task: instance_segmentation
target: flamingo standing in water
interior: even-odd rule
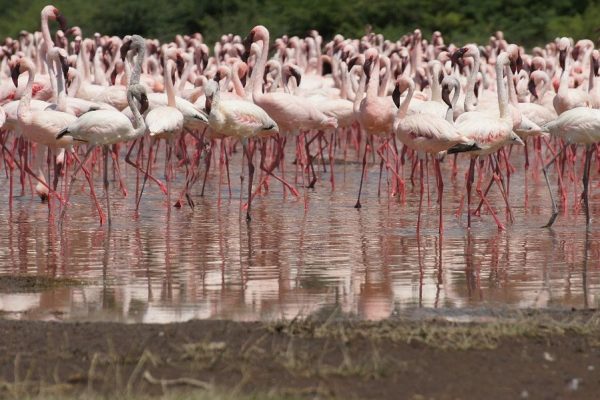
[[[218,83],[212,80],[207,83],[205,94],[206,96],[206,103],[205,108],[209,115],[208,119],[209,125],[215,133],[233,137],[241,141],[246,156],[248,160],[248,171],[249,175],[248,186],[248,204],[246,216],[247,221],[251,221],[252,182],[254,171],[254,167],[251,154],[248,149],[248,144],[249,140],[259,135],[270,134],[277,134],[279,131],[278,126],[274,120],[260,107],[253,103],[242,100],[233,100],[235,99],[221,101],[220,96],[220,89]]]
[[[260,41],[261,43],[258,53],[258,60],[252,71],[250,82],[252,86],[252,98],[255,104],[262,108],[276,123],[282,133],[288,134],[296,134],[300,131],[313,129],[321,131],[338,128],[337,119],[326,115],[317,108],[310,99],[282,92],[263,93],[263,86],[262,82],[268,57],[269,43],[269,30],[260,24],[252,29],[245,41],[246,49],[250,49],[251,44]],[[279,140],[279,154],[271,168],[260,167],[266,172],[271,175],[277,161],[283,152],[283,144]],[[292,185],[285,184],[289,189]],[[291,190],[295,195],[298,191]],[[249,55],[247,51],[245,58]]]
[[[378,93],[379,85],[379,72],[380,68],[379,53],[376,48],[370,48],[365,53],[365,60],[363,68],[363,75],[355,102],[355,109],[360,125],[368,136],[373,135],[387,137],[384,143],[377,151],[383,159],[383,149],[387,146],[389,138],[393,128],[395,113],[395,107],[392,98],[388,96],[379,97]],[[368,141],[367,139],[363,161],[361,177],[358,196],[355,208],[360,209],[362,206],[360,200],[366,166],[366,160],[368,148]],[[362,97],[362,90],[366,85],[366,95],[364,99]]]
[[[421,213],[424,190],[423,161],[423,153],[435,156],[442,152],[448,151],[454,153],[478,150],[480,149],[473,141],[459,134],[454,125],[443,118],[436,115],[415,113],[407,116],[409,105],[415,89],[414,81],[410,78],[405,76],[400,76],[397,81],[397,85],[393,96],[394,102],[399,108],[394,124],[394,132],[400,141],[405,145],[419,153],[420,181],[420,196],[417,226],[417,233],[420,232]],[[443,180],[438,157],[434,161],[438,187],[439,217],[439,234],[443,234]],[[408,94],[400,105],[400,95],[408,88]]]
[[[571,144],[582,144],[586,146],[584,170],[583,173],[583,188],[582,199],[584,203],[586,215],[586,224],[589,225],[590,221],[589,198],[589,179],[592,155],[596,149],[594,145],[600,141],[600,110],[583,107],[576,107],[561,113],[557,119],[548,123],[542,127],[544,131],[564,140],[565,144],[561,148],[548,164],[544,166],[543,171],[550,195],[552,204],[552,214],[550,220],[544,227],[551,227],[556,219],[558,214],[558,210],[549,182],[547,174],[547,170],[555,161],[560,154]]]
[[[166,52],[166,46],[164,46],[163,55],[165,61],[164,72],[164,80],[168,99],[166,106],[159,106],[151,109],[146,117],[146,122],[152,142],[150,145],[147,169],[139,196],[137,200],[136,209],[138,211],[140,202],[148,176],[152,161],[152,152],[155,140],[163,138],[167,140],[167,148],[166,167],[167,175],[165,178],[167,181],[168,210],[170,210],[170,184],[172,177],[172,171],[171,158],[173,147],[173,139],[182,132],[184,121],[184,117],[182,113],[176,106],[175,94],[173,84],[172,75],[175,64],[174,60],[167,59]]]
[[[42,200],[46,200],[51,190],[47,184],[41,166],[43,155],[43,151],[45,147],[56,150],[71,147],[73,139],[69,138],[62,139],[56,138],[57,133],[67,125],[75,120],[75,116],[65,112],[50,110],[32,110],[31,104],[33,85],[36,74],[36,68],[32,61],[28,58],[21,58],[11,73],[15,86],[18,86],[18,76],[26,71],[29,75],[25,91],[19,103],[17,114],[18,114],[18,129],[25,139],[37,143],[38,147],[37,153],[35,159],[36,164],[37,176],[32,173],[26,165],[25,168],[38,182],[36,189]],[[62,67],[59,72],[62,73]]]
[[[470,163],[468,178],[467,177],[468,228],[471,229],[471,213],[470,209],[472,184],[474,179],[474,168],[477,157],[493,154],[505,145],[510,143],[524,145],[523,141],[513,131],[513,119],[509,110],[507,88],[504,83],[504,69],[510,62],[508,53],[503,52],[498,55],[496,62],[496,78],[499,113],[499,117],[494,116],[483,113],[477,118],[466,118],[461,122],[456,124],[456,129],[462,135],[469,139],[473,140],[480,148],[480,150],[473,151]],[[503,230],[504,226],[497,218],[486,198],[482,190],[478,187],[477,189],[478,193],[490,211],[499,229]],[[508,199],[504,199],[508,204]]]

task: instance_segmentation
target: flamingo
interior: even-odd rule
[[[61,140],[56,138],[58,132],[77,118],[72,115],[64,112],[51,110],[32,110],[31,105],[32,91],[36,73],[36,68],[32,61],[27,58],[21,58],[13,70],[11,74],[16,87],[18,84],[18,76],[26,71],[29,75],[26,88],[23,96],[20,101],[18,108],[18,130],[24,138],[39,145],[36,158],[35,157],[38,183],[36,190],[43,202],[48,198],[50,188],[47,184],[40,164],[42,159],[43,146],[47,147],[52,150],[62,149],[71,147],[73,139],[67,138]],[[25,165],[26,170],[29,168]]]
[[[589,105],[589,94],[579,89],[573,89],[569,88],[569,82],[571,67],[571,59],[569,56],[571,46],[568,38],[563,37],[559,41],[558,45],[559,53],[559,62],[562,69],[560,77],[560,83],[557,94],[554,98],[553,103],[555,109],[558,115],[570,109],[583,106],[584,107]]]
[[[219,86],[217,82],[212,80],[207,83],[206,92],[206,110],[209,114],[208,122],[210,127],[215,133],[233,137],[241,141],[248,163],[248,172],[249,176],[248,185],[248,205],[246,215],[246,220],[251,221],[252,183],[254,171],[254,167],[251,154],[248,149],[248,143],[251,139],[263,134],[277,134],[279,130],[277,123],[260,107],[253,103],[241,100],[221,100]],[[243,175],[241,178],[243,183]]]
[[[547,170],[555,161],[560,154],[571,144],[582,144],[586,146],[585,157],[585,161],[583,175],[583,188],[582,199],[584,202],[586,217],[586,224],[589,225],[590,221],[589,198],[589,185],[590,163],[592,154],[595,150],[594,144],[600,142],[600,110],[583,107],[575,107],[560,114],[558,118],[544,125],[542,129],[554,136],[564,140],[565,144],[561,148],[548,164],[543,167],[543,171],[547,186],[550,194],[552,206],[552,214],[550,220],[544,227],[551,227],[555,221],[558,214],[558,210],[550,185],[547,174]]]
[[[139,196],[137,200],[136,209],[139,209],[139,205],[151,166],[153,144],[156,139],[164,138],[167,142],[167,147],[166,168],[167,174],[166,178],[168,187],[167,188],[168,196],[170,196],[170,184],[172,171],[171,160],[173,142],[173,138],[182,132],[184,121],[184,117],[180,110],[176,107],[175,95],[172,78],[173,68],[175,65],[174,60],[166,60],[166,46],[163,51],[163,57],[165,58],[164,79],[167,95],[167,105],[153,108],[146,117],[146,122],[150,136],[153,140],[150,146],[147,169]],[[170,197],[168,197],[168,205],[170,205]]]
[[[456,127],[457,131],[462,135],[474,141],[481,148],[470,153],[471,158],[467,183],[468,219],[468,228],[471,229],[471,214],[470,210],[472,185],[474,177],[474,170],[476,158],[480,156],[490,155],[494,153],[505,145],[510,143],[524,145],[523,141],[513,131],[513,119],[509,112],[509,108],[507,90],[503,80],[504,74],[504,68],[510,63],[508,53],[502,52],[497,56],[496,63],[496,78],[499,114],[499,118],[482,113],[480,118],[467,118],[460,122],[457,120]],[[490,210],[492,209],[488,204],[484,194],[478,186],[477,191]],[[491,210],[494,219],[499,229],[503,231],[504,227]]]
[[[128,103],[133,112],[134,118],[134,123],[122,113],[118,111],[106,110],[95,110],[84,114],[59,132],[56,138],[68,137],[80,142],[87,143],[88,147],[86,154],[74,172],[69,185],[68,199],[78,172],[84,165],[94,149],[98,146],[103,146],[104,164],[104,188],[107,205],[108,217],[108,226],[111,227],[111,212],[108,185],[108,146],[114,144],[139,138],[146,132],[146,125],[141,114],[148,108],[148,101],[145,86],[138,84],[130,84],[127,93]],[[61,221],[63,220],[67,207],[66,203],[61,213]],[[140,107],[139,109],[134,100],[139,101]],[[103,224],[102,215],[99,223]]]
[[[442,152],[448,151],[454,153],[472,151],[481,149],[473,141],[459,134],[454,125],[443,118],[438,116],[418,113],[407,115],[410,102],[415,89],[414,80],[405,76],[400,76],[397,81],[397,89],[394,93],[393,98],[398,109],[393,128],[396,135],[403,144],[420,153],[419,159],[420,171],[420,196],[417,226],[417,233],[420,232],[421,211],[424,191],[423,162],[423,153],[435,156]],[[438,187],[439,217],[439,234],[443,234],[443,180],[438,158],[434,158]],[[408,88],[408,94],[400,105],[400,94]]]

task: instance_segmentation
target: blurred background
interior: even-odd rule
[[[301,1],[279,0],[222,0],[218,1],[196,0],[169,1],[165,0],[78,0],[58,1],[53,2],[67,18],[70,26],[79,25],[87,37],[95,32],[121,36],[134,33],[163,40],[170,39],[177,33],[185,34],[201,32],[208,43],[212,43],[223,33],[235,33],[245,36],[251,27],[261,23],[269,28],[272,35],[305,35],[309,29],[316,29],[327,39],[337,33],[355,37],[364,33],[367,25],[371,25],[374,31],[383,33],[387,38],[394,39],[418,27],[422,30],[425,38],[429,38],[433,30],[440,30],[444,35],[447,43],[484,42],[498,29],[504,30],[507,40],[530,47],[544,44],[558,36],[568,35],[577,39],[585,37],[596,40],[599,34],[600,20],[600,1],[596,0],[355,0],[307,0]],[[0,19],[0,38],[17,35],[19,31],[39,29],[39,12],[49,1],[33,0],[0,0],[2,15]]]

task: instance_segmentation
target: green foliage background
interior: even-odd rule
[[[170,39],[177,33],[201,32],[210,44],[222,34],[232,32],[244,36],[255,24],[263,24],[271,30],[272,35],[304,35],[311,28],[318,29],[327,39],[336,33],[355,37],[362,34],[367,24],[372,25],[375,31],[384,33],[388,38],[395,39],[417,27],[421,28],[427,39],[433,30],[441,30],[448,42],[462,43],[471,41],[484,42],[496,29],[503,29],[508,40],[529,46],[542,45],[557,36],[568,35],[577,38],[587,37],[596,40],[599,34],[596,29],[600,26],[600,0],[336,0],[224,0],[220,1],[194,0],[169,1],[163,0],[73,0],[69,1],[57,0],[53,4],[61,10],[71,24],[80,26],[86,36],[97,32],[120,35],[135,33],[161,39]],[[0,38],[16,35],[22,29],[30,30],[39,29],[39,12],[48,1],[34,0],[0,0]]]

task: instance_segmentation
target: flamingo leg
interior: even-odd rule
[[[150,174],[150,169],[152,164],[153,154],[153,150],[156,139],[152,138],[151,137],[151,142],[149,147],[149,151],[146,171],[140,192],[140,194],[137,200],[136,205],[136,210],[134,211],[138,212],[140,203],[146,183],[148,178]],[[168,189],[167,192],[168,194]]]
[[[424,172],[423,161],[421,158],[418,160],[420,172],[420,196],[418,213],[417,228],[417,235],[419,235],[420,231],[421,218],[422,210],[422,206],[424,194]]]
[[[591,145],[587,145],[585,150],[586,155],[584,168],[583,175],[583,191],[582,195],[585,209],[586,219],[586,225],[589,225],[590,221],[589,196],[589,177],[591,164],[591,160],[593,149]]]
[[[366,142],[364,152],[362,164],[362,168],[360,184],[359,189],[357,201],[354,207],[355,208],[360,209],[362,206],[360,200],[363,185],[366,167],[367,161],[367,156],[369,144],[368,136]]]

